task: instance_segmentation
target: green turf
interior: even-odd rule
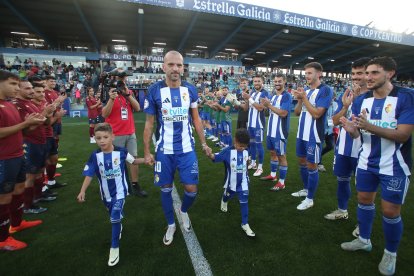
[[[234,198],[229,204],[229,212],[225,214],[219,211],[223,183],[224,171],[222,164],[214,164],[201,154],[199,145],[200,182],[198,198],[189,213],[197,237],[214,274],[223,275],[378,275],[377,269],[384,247],[381,216],[379,212],[380,203],[377,199],[377,210],[372,238],[373,252],[343,252],[339,243],[353,239],[351,233],[356,223],[356,211],[355,188],[352,189],[352,199],[349,206],[350,218],[346,221],[327,221],[322,216],[336,208],[336,180],[332,173],[333,152],[328,153],[323,161],[328,171],[320,174],[320,183],[316,194],[314,207],[302,212],[295,210],[300,201],[289,194],[302,188],[295,153],[295,142],[297,118],[292,118],[288,147],[289,168],[285,190],[276,193],[268,191],[271,183],[261,181],[251,175],[249,206],[249,223],[258,236],[254,239],[247,238],[240,228],[240,213],[238,200]],[[85,118],[65,118],[59,156],[69,158],[58,171],[63,175],[57,180],[70,183],[67,187],[58,190],[58,201],[41,204],[50,210],[42,215],[25,215],[26,219],[42,218],[44,225],[13,235],[18,239],[29,243],[28,248],[15,252],[0,252],[0,275],[113,275],[193,275],[194,271],[181,232],[177,231],[172,246],[165,247],[162,242],[166,224],[161,208],[158,189],[153,186],[152,170],[146,166],[140,166],[140,182],[150,194],[148,198],[129,197],[125,206],[124,228],[120,251],[120,263],[112,269],[107,266],[111,230],[108,216],[99,198],[98,186],[95,180],[87,192],[87,201],[83,204],[77,203],[76,198],[83,180],[82,169],[90,153],[97,146],[89,144],[87,123]],[[413,193],[412,188],[403,207],[404,232],[398,254],[397,275],[412,275],[412,260],[414,249]],[[140,157],[142,154],[142,134],[144,122],[144,114],[135,114]],[[265,173],[269,172],[269,155],[265,154]],[[182,195],[182,187],[177,185],[178,190]]]

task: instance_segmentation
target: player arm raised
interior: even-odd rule
[[[270,100],[266,98],[262,98],[261,101],[261,105],[262,103],[264,107],[269,109],[275,113],[280,117],[285,118],[288,114],[288,110],[281,109],[274,107],[276,106],[271,105]]]
[[[362,129],[380,137],[400,143],[405,143],[409,138],[414,130],[414,124],[398,124],[396,129],[383,128],[375,125],[368,122],[367,117],[367,113],[364,109],[359,116],[355,118],[355,125],[360,129]]]
[[[336,126],[340,124],[340,118],[346,115],[347,111],[348,111],[349,107],[352,103],[353,99],[353,94],[351,90],[348,89],[347,88],[342,97],[342,106],[341,110],[336,113],[332,118],[334,125]]]
[[[322,116],[323,116],[326,111],[326,108],[322,107],[314,107],[309,101],[307,97],[305,92],[303,91],[299,97],[301,97],[303,105],[305,105],[305,106],[307,110],[311,115],[314,119],[318,119]],[[299,104],[299,101],[298,102]]]
[[[102,111],[102,115],[105,119],[106,118],[111,114],[114,102],[117,96],[117,93],[115,92],[115,88],[113,88],[109,90],[108,95],[109,93],[109,98],[105,106],[103,107]]]
[[[9,136],[25,129],[33,126],[37,126],[43,124],[46,118],[42,115],[37,113],[33,113],[28,115],[24,121],[18,124],[12,126],[0,128],[0,138],[3,138]]]
[[[250,97],[250,95],[244,92],[243,93],[242,95],[245,100],[249,102],[249,104],[253,106],[256,110],[261,111],[265,110],[263,105],[256,102]]]

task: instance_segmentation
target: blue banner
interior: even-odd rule
[[[261,21],[302,28],[356,37],[405,45],[414,46],[414,36],[410,35],[391,32],[378,30],[373,28],[366,27],[315,17],[289,12],[248,4],[230,1],[220,0],[216,1],[210,0],[122,0],[120,1],[130,2],[188,10],[192,11],[210,13],[243,18]]]

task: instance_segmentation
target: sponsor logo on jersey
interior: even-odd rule
[[[121,170],[118,166],[118,168],[112,169],[104,170],[102,176],[105,179],[114,179],[118,177],[121,177]]]
[[[188,114],[189,110],[188,108],[180,107],[174,107],[170,108],[161,108],[162,117],[163,121],[170,122],[179,122],[183,121],[188,120]]]

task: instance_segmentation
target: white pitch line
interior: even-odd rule
[[[195,272],[196,276],[208,276],[213,275],[209,264],[204,255],[193,228],[191,232],[186,232],[183,227],[183,223],[180,215],[181,201],[177,191],[175,185],[173,187],[172,196],[173,200],[173,204],[177,219],[178,219],[180,228],[182,233],[190,256]]]

